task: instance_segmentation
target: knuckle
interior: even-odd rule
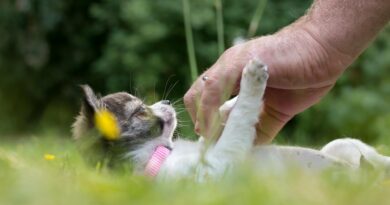
[[[212,75],[211,76],[207,76],[209,77],[204,83],[204,87],[207,89],[212,89],[216,87],[218,82],[218,79]]]
[[[194,94],[190,91],[188,92],[184,95],[184,99],[183,100],[186,107],[188,107],[192,106],[194,102],[193,103],[194,99]]]
[[[215,91],[219,91],[222,87],[223,89],[224,84],[226,84],[226,81],[227,77],[229,74],[220,69],[221,70],[216,70],[213,72],[208,74],[208,78],[205,82],[204,80],[204,90],[208,90],[212,92]]]
[[[239,47],[240,49],[241,45],[236,45],[234,46],[229,48],[225,50],[221,57],[228,60],[229,59],[230,59],[235,56],[237,56],[237,51]]]

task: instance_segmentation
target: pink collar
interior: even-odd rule
[[[159,145],[161,146],[157,146],[157,147],[146,165],[144,173],[146,176],[153,177],[157,176],[158,173],[163,164],[170,154],[171,152],[171,148],[165,146]]]

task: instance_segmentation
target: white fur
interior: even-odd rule
[[[361,166],[360,165],[361,160],[367,160],[370,164],[376,168],[386,168],[384,169],[390,168],[390,158],[386,156],[380,154],[372,147],[356,139],[346,138],[344,139],[337,139],[329,143],[322,148],[321,152],[345,161],[351,164],[353,168],[357,168]]]
[[[312,149],[299,147],[277,146],[272,145],[268,146],[253,146],[256,132],[254,125],[258,122],[258,117],[262,108],[262,100],[268,76],[267,71],[267,67],[258,60],[254,59],[247,64],[243,71],[241,82],[241,88],[238,97],[226,102],[220,109],[221,115],[223,119],[227,119],[223,133],[215,145],[209,147],[205,150],[203,138],[197,142],[178,140],[171,144],[172,132],[172,127],[168,127],[170,131],[164,130],[164,134],[160,137],[148,143],[135,152],[128,154],[136,159],[138,170],[141,171],[157,145],[173,146],[173,151],[164,163],[158,175],[158,178],[173,178],[192,177],[199,181],[203,181],[207,178],[219,178],[236,166],[236,164],[250,158],[260,170],[269,171],[275,170],[280,171],[288,170],[291,165],[310,170],[323,170],[330,167],[337,166],[356,168],[360,167],[360,161],[362,157],[377,167],[390,167],[390,162],[389,158],[379,154],[371,147],[358,140],[352,139],[340,139],[333,141],[328,144],[320,151]],[[155,113],[161,112],[161,108],[154,104],[152,107]],[[161,113],[159,115],[167,114]]]

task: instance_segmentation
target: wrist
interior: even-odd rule
[[[301,30],[307,41],[313,49],[317,49],[321,51],[322,55],[317,59],[317,64],[320,69],[326,69],[329,73],[329,79],[333,84],[344,71],[355,59],[361,52],[355,52],[351,50],[345,49],[346,47],[339,45],[335,42],[333,42],[328,38],[326,33],[321,32],[322,30],[321,25],[315,23],[309,19],[310,20],[302,20],[302,23],[298,25],[297,30]]]

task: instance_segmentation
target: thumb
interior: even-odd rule
[[[263,109],[261,113],[259,122],[256,126],[257,137],[256,143],[266,143],[272,141],[273,139],[288,121],[295,115],[303,111],[313,105],[319,102],[319,101],[333,86],[333,84],[318,88],[312,88],[289,90],[283,89],[267,88],[264,99],[264,105]]]
[[[284,126],[293,116],[287,115],[283,113],[277,111],[266,105],[264,105],[264,107],[260,115],[260,120],[258,124],[256,126],[256,135],[255,144],[263,144],[271,142],[276,136],[278,133]]]

